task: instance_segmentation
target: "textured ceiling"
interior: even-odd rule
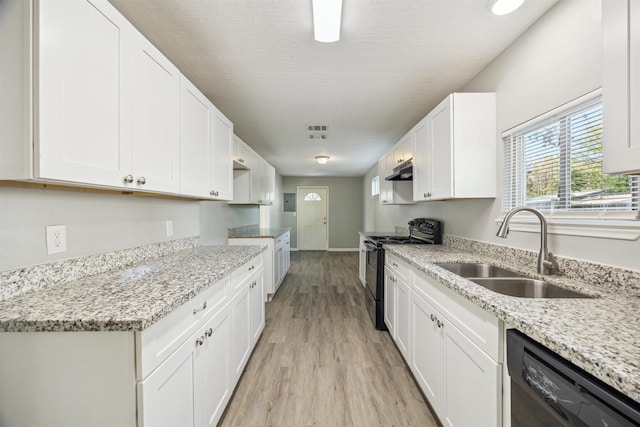
[[[234,124],[235,132],[284,175],[361,176],[398,140],[448,93],[458,90],[541,16],[557,0],[528,0],[516,13],[500,17],[490,14],[485,0],[343,0],[341,41],[330,45],[313,41],[311,0],[110,0],[113,4],[183,72]],[[330,128],[326,142],[309,142],[305,134],[307,124],[327,124]],[[315,155],[327,155],[332,158],[326,166],[314,163]]]

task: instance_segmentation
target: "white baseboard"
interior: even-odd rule
[[[298,251],[298,248],[290,248],[290,251],[294,252]]]
[[[358,252],[359,250],[359,248],[329,248],[328,251],[343,252]]]

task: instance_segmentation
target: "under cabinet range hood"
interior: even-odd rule
[[[393,174],[385,178],[385,180],[390,181],[413,181],[413,163],[412,159],[410,159],[393,168]]]

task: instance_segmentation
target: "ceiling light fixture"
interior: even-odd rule
[[[510,13],[514,11],[520,7],[524,2],[524,0],[489,0],[487,5],[493,14],[498,15],[505,15]]]
[[[326,164],[330,158],[329,156],[315,156],[315,160],[318,161],[316,162],[322,165]]]
[[[342,0],[312,0],[314,28],[314,37],[316,41],[328,43],[339,41],[340,35],[341,14],[342,6]]]

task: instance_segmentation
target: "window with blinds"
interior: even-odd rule
[[[638,211],[638,181],[637,177],[606,175],[602,173],[602,107],[601,96],[547,118],[519,126],[516,131],[503,134],[504,156],[503,212],[521,206],[529,206],[548,212],[591,212],[600,214],[610,211]]]

